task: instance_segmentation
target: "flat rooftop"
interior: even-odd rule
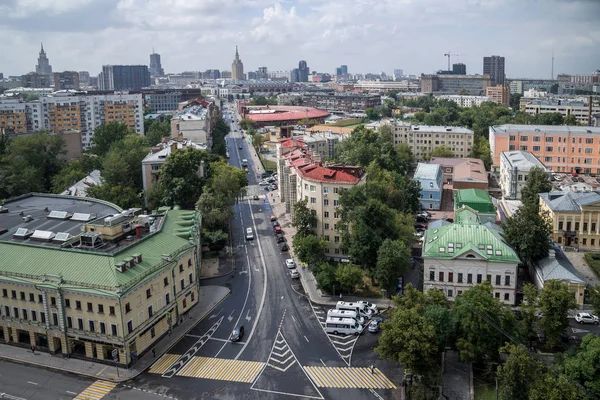
[[[559,134],[573,134],[590,135],[588,134],[600,135],[600,127],[577,126],[557,125],[526,125],[507,124],[503,125],[490,126],[490,133],[497,133],[501,134],[512,133],[536,133]]]
[[[412,131],[419,131],[431,133],[453,133],[470,134],[475,133],[470,129],[464,127],[450,126],[440,126],[418,125],[414,125],[410,127]]]

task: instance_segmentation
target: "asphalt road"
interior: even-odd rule
[[[252,156],[237,124],[232,124],[232,132],[227,139],[231,165],[241,167],[241,159],[248,159],[249,167],[247,196],[235,204],[232,224],[233,260],[236,269],[229,275],[202,281],[205,285],[223,285],[231,288],[231,294],[150,369],[132,381],[118,385],[106,393],[105,399],[151,399],[158,398],[197,399],[279,399],[288,397],[326,399],[365,399],[398,398],[399,390],[389,390],[391,384],[399,385],[401,374],[398,367],[380,361],[372,351],[377,335],[366,333],[359,337],[333,338],[322,330],[318,309],[325,310],[311,304],[304,295],[298,280],[292,280],[285,265],[288,254],[279,252],[269,218],[272,213],[269,204],[264,198],[266,191],[260,186]],[[19,365],[0,362],[0,392],[23,399],[72,399],[96,381],[93,380]],[[343,375],[349,364],[353,368],[374,365],[377,370],[374,376],[360,371],[352,377]],[[228,340],[232,329],[239,324],[244,324],[245,334],[240,342],[232,343]],[[328,380],[346,388],[334,388],[314,378],[326,373]],[[245,233],[248,226],[254,230],[254,240],[245,240]],[[348,358],[348,346],[356,352]],[[260,200],[251,200],[254,194],[260,194]],[[180,356],[186,362],[175,362]]]

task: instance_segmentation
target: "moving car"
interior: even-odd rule
[[[597,325],[600,324],[599,319],[598,317],[589,313],[585,312],[581,312],[576,314],[575,319],[578,323],[582,324],[589,323]]]
[[[242,325],[238,325],[238,326],[234,328],[230,336],[230,341],[232,342],[236,342],[240,341],[243,337],[244,335],[244,326]]]
[[[293,259],[289,258],[291,259],[286,259],[286,261],[285,262],[288,269],[296,268],[296,265]]]
[[[242,148],[242,144],[241,145],[240,143],[238,147],[241,151],[243,147]]]
[[[292,279],[297,279],[299,278],[299,274],[297,269],[295,268],[291,269],[290,268],[289,272]]]
[[[252,228],[247,228],[246,233],[246,240],[252,240],[254,239],[253,232]]]

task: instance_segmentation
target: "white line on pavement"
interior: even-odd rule
[[[66,393],[73,395],[77,395],[79,394],[71,391],[66,391]]]
[[[309,340],[305,335],[304,337],[307,342],[309,342]]]
[[[27,383],[34,385],[38,385],[38,383],[30,381],[27,381]]]

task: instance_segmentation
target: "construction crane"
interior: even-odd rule
[[[456,54],[448,52],[443,55],[448,58],[448,71],[451,71],[451,59],[450,61],[451,56],[458,56],[461,54]]]

